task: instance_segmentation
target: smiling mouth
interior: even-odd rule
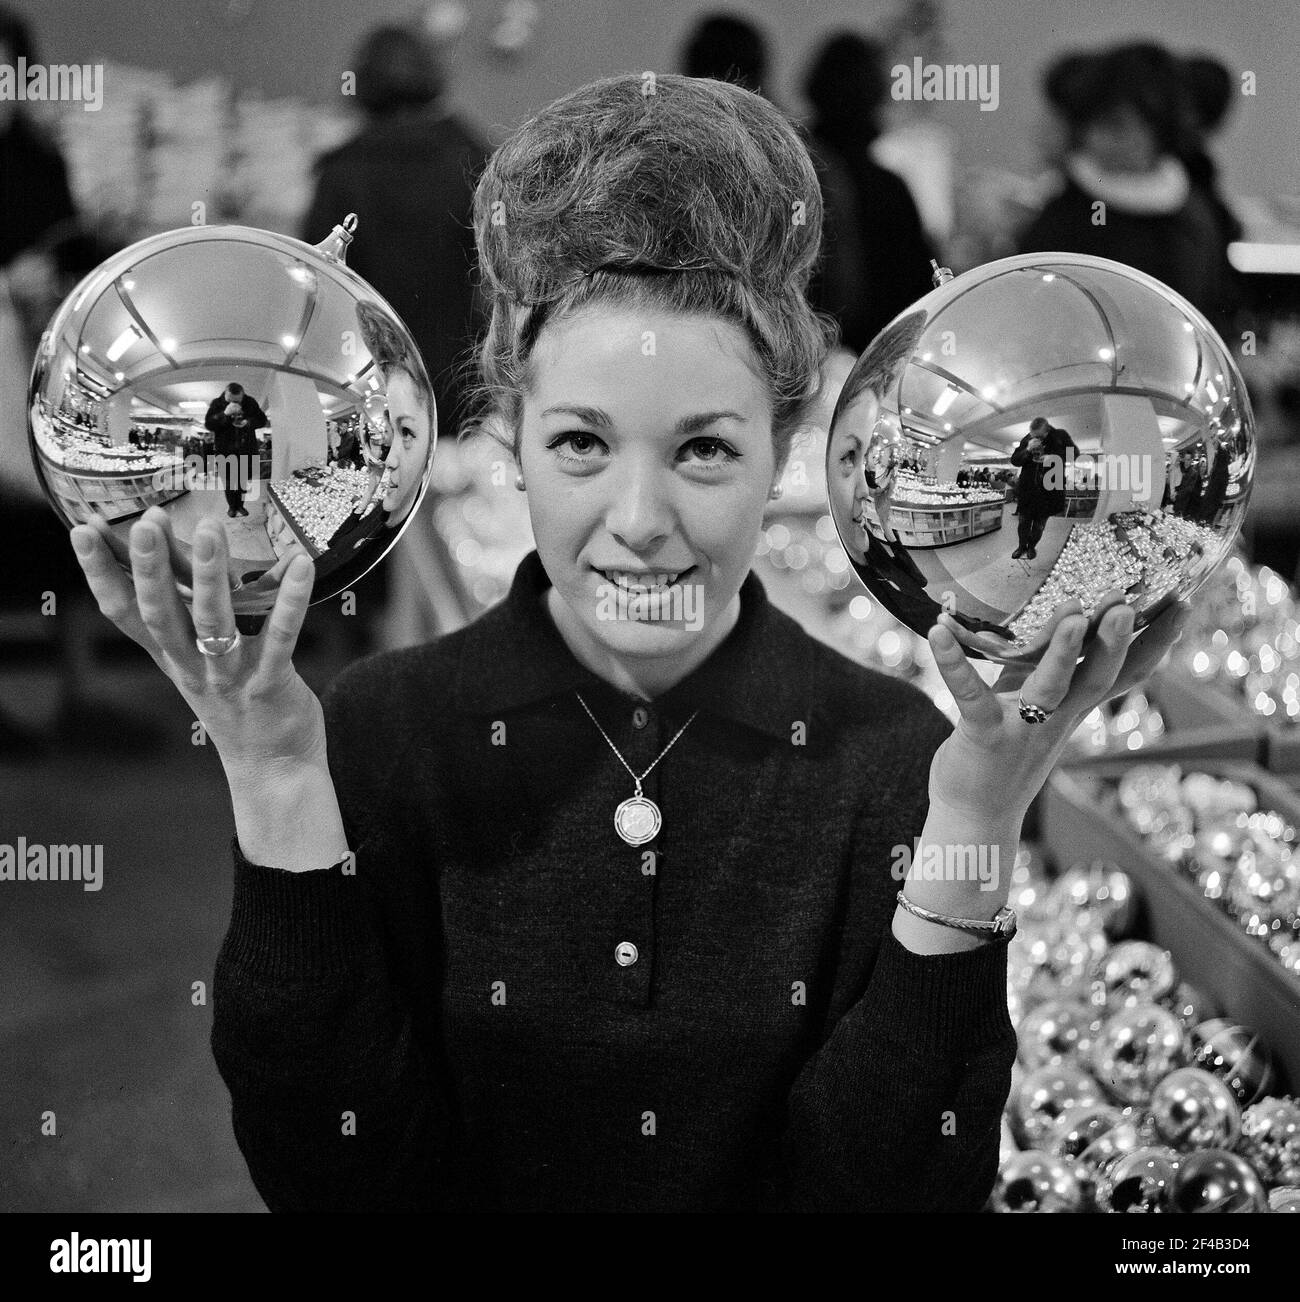
[[[631,594],[650,593],[669,589],[695,570],[695,565],[680,571],[666,571],[643,574],[638,574],[617,570],[606,570],[596,569],[594,572],[600,575],[608,582]]]

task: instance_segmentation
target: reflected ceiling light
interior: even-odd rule
[[[958,397],[958,391],[950,385],[945,387],[934,404],[932,410],[934,415],[942,416]]]
[[[1217,403],[1219,400],[1219,394],[1213,382],[1207,381],[1206,386],[1207,392],[1210,398],[1211,402]]]
[[[1106,361],[1111,360],[1114,354],[1112,350],[1108,348],[1102,348],[1098,350],[1098,355],[1101,360]]]
[[[1055,279],[1055,275],[1052,273],[1047,273],[1042,276],[1043,283],[1052,283]]]
[[[161,341],[160,346],[163,351],[169,353],[175,351],[177,344],[177,340],[168,338]]]
[[[129,325],[114,341],[107,350],[106,356],[109,361],[115,362],[136,342],[142,337],[134,325]]]
[[[289,334],[281,336],[281,343],[287,349],[292,348],[297,344],[297,340],[296,336]]]

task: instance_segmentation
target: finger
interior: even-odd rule
[[[1131,690],[1151,675],[1181,636],[1190,617],[1191,607],[1186,603],[1180,603],[1158,617],[1130,646],[1127,656],[1115,682],[1107,694],[1107,699]]]
[[[193,658],[192,634],[189,620],[177,590],[164,536],[156,521],[145,516],[135,522],[130,533],[130,550],[136,601],[143,622],[157,648],[179,666],[187,665]]]
[[[214,520],[204,518],[196,528],[192,540],[193,596],[192,611],[195,631],[198,637],[230,636],[236,628],[230,586],[228,548],[224,529]]]
[[[1126,603],[1109,605],[1098,624],[1096,636],[1076,674],[1064,705],[1081,713],[1091,710],[1110,692],[1124,664],[1131,642],[1134,620],[1133,609]]]
[[[1087,620],[1081,613],[1069,613],[1057,621],[1052,637],[1038,664],[1022,685],[1020,695],[1024,702],[1050,712],[1058,709],[1068,694],[1087,629]]]
[[[285,572],[273,610],[268,618],[260,640],[263,646],[260,668],[269,674],[275,675],[287,668],[290,664],[311,598],[315,576],[314,563],[303,553],[292,558]]]
[[[998,726],[1004,720],[1001,704],[968,660],[949,623],[951,617],[942,614],[928,634],[928,642],[940,673],[954,700],[964,721],[974,728],[982,730]]]
[[[157,651],[157,646],[141,619],[131,579],[121,568],[107,543],[93,526],[82,524],[72,529],[71,538],[74,551],[92,594],[102,614],[125,634],[152,654]]]
[[[1063,621],[1075,615],[1081,615],[1083,611],[1082,603],[1079,598],[1073,597],[1057,605],[1046,622],[1022,649],[1022,654],[1041,659],[1041,654],[1045,652],[1057,630]]]

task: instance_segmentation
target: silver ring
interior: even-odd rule
[[[241,640],[241,633],[237,629],[232,635],[224,636],[196,637],[195,640],[198,651],[206,656],[215,658],[227,655],[237,647]]]
[[[1056,711],[1047,709],[1026,702],[1023,696],[1023,689],[1018,695],[1018,706],[1020,715],[1027,723],[1034,724],[1045,722]]]

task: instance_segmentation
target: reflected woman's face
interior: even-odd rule
[[[389,525],[396,525],[406,518],[416,500],[428,462],[431,433],[431,419],[426,395],[406,371],[394,369],[387,379],[387,404],[391,441],[383,466],[389,482],[381,505],[390,514]]]
[[[864,516],[868,495],[864,472],[864,439],[844,421],[839,421],[831,439],[831,457],[827,480],[833,511],[846,547],[850,544],[854,559],[861,561],[865,559],[866,543]],[[844,528],[849,521],[852,527]]]

